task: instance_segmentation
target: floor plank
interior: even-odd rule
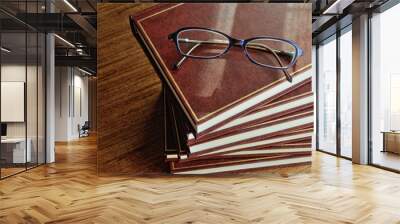
[[[56,147],[56,163],[40,167],[0,181],[0,223],[214,223],[400,223],[400,179],[400,175],[368,166],[354,165],[349,161],[318,152],[313,153],[313,166],[296,167],[263,171],[250,174],[198,177],[178,177],[165,174],[150,174],[146,176],[118,176],[98,177],[96,171],[96,141],[94,136],[69,143],[58,143]]]
[[[373,163],[381,166],[386,167],[397,170],[400,170],[400,154],[396,154],[391,152],[383,152],[375,148],[374,152],[373,153]]]

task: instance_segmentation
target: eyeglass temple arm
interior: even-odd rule
[[[276,52],[288,54],[287,52],[281,51],[274,49],[262,44],[252,44],[249,46],[255,49],[263,50],[267,52],[271,52],[280,65],[281,66],[283,67],[283,64]],[[195,50],[196,48],[202,44],[228,44],[228,42],[226,41],[215,40],[207,41],[203,41],[195,40],[185,39],[185,42],[192,43],[197,43],[186,53],[189,54]],[[178,62],[173,65],[173,69],[179,69],[183,62],[186,60],[187,56],[183,56]],[[281,69],[283,72],[286,78],[289,82],[292,82],[292,78],[288,73],[286,69]],[[237,45],[241,46],[238,44],[237,44]],[[259,48],[261,47],[262,49]]]
[[[186,60],[187,56],[183,56],[178,62],[173,65],[173,69],[175,69],[175,70],[180,68],[181,64]],[[187,53],[188,54],[189,54],[194,51],[197,47],[201,45],[203,43],[198,43],[192,47]]]
[[[189,54],[195,50],[196,48],[202,44],[228,44],[228,42],[226,41],[220,40],[216,40],[204,41],[198,40],[182,39],[178,39],[178,41],[182,41],[188,43],[197,43],[186,53]],[[181,59],[176,63],[173,65],[173,69],[179,69],[182,64],[187,58],[188,57],[183,55]]]

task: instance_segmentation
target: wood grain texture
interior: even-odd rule
[[[152,5],[152,4],[106,4],[98,4],[98,65],[97,94],[98,144],[97,157],[98,173],[101,175],[127,173],[152,172],[159,172],[167,169],[163,159],[163,121],[161,83],[149,61],[138,43],[132,34],[129,22],[129,16],[136,12]]]
[[[372,167],[353,164],[349,161],[318,152],[314,152],[312,166],[291,167],[240,175],[178,177],[169,175],[99,177],[96,173],[96,140],[92,137],[73,142],[56,145],[56,163],[39,167],[13,177],[0,181],[0,223],[147,223],[282,223],[355,223],[388,224],[400,222],[400,179],[400,175]]]
[[[90,125],[90,129],[92,132],[96,132],[97,130],[97,84],[97,77],[90,77],[88,80],[88,95],[89,101],[88,99],[89,104],[88,109],[88,118]]]

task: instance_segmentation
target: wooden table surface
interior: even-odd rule
[[[98,4],[98,85],[97,90],[98,138],[97,161],[99,175],[127,173],[166,172],[166,166],[163,161],[163,132],[161,84],[159,79],[142,49],[132,34],[129,23],[129,16],[134,13],[152,5],[153,4],[136,4],[126,3],[120,4],[110,3]]]

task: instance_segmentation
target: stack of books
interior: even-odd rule
[[[313,108],[314,102],[311,78],[311,7],[306,4],[211,4],[159,4],[131,17],[132,30],[154,65],[164,85],[163,91],[165,126],[165,160],[169,163],[171,172],[177,174],[203,174],[245,171],[270,167],[288,166],[311,163],[311,142],[314,124]],[[241,48],[232,49],[221,58],[206,60],[187,59],[179,70],[174,69],[173,64],[181,58],[172,42],[168,39],[168,35],[183,27],[192,26],[210,28],[211,24],[223,32],[235,37],[248,37],[266,35],[286,38],[296,42],[305,52],[297,61],[295,65],[287,70],[293,78],[291,83],[287,81],[282,70],[270,69],[250,63],[243,53]],[[296,15],[288,18],[287,13]],[[223,17],[228,16],[229,20]]]

